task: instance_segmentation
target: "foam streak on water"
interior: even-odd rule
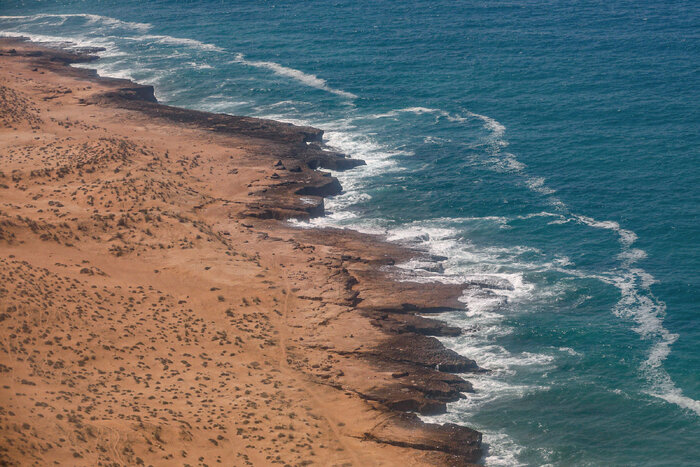
[[[235,62],[254,67],[268,69],[279,75],[291,78],[309,86],[329,92],[348,99],[354,99],[358,97],[355,94],[330,87],[325,80],[314,75],[270,61],[261,61],[249,60],[241,53],[237,53]]]
[[[64,24],[70,18],[81,18],[87,20],[87,24],[91,26],[100,25],[130,29],[143,32],[151,29],[152,25],[147,23],[143,23],[123,21],[118,19],[104,16],[89,14],[38,14],[34,15],[0,16],[0,20],[22,20],[27,23],[33,23],[46,24],[46,23],[59,26]]]
[[[612,221],[600,221],[584,215],[570,213],[567,206],[558,199],[550,196],[556,191],[546,186],[544,178],[525,175],[528,188],[551,198],[551,204],[563,212],[561,222],[576,221],[595,229],[602,229],[611,231],[618,235],[621,248],[619,256],[621,263],[619,270],[609,271],[597,278],[617,286],[622,296],[612,311],[617,316],[631,320],[637,324],[633,329],[644,339],[652,342],[647,359],[640,368],[650,385],[649,394],[679,405],[700,415],[700,402],[683,396],[663,367],[663,362],[670,352],[671,346],[679,337],[664,328],[663,321],[666,311],[666,305],[655,298],[651,292],[650,287],[655,281],[652,275],[641,269],[633,266],[638,260],[645,258],[646,254],[643,250],[633,249],[632,245],[638,238],[634,232],[620,227],[619,223]],[[524,174],[525,165],[514,160],[513,154],[507,154],[503,157],[500,150],[508,145],[504,139],[505,127],[490,117],[473,113],[468,114],[482,120],[486,129],[490,131],[489,141],[492,147],[491,154],[496,158],[505,159],[507,163],[500,165]]]

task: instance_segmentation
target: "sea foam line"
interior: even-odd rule
[[[40,19],[58,19],[62,21],[48,24],[48,26],[62,26],[68,18],[83,18],[87,20],[85,25],[101,25],[113,30],[121,28],[144,33],[151,29],[153,25],[146,23],[130,22],[111,17],[89,14],[37,14],[33,15],[0,16],[0,20],[21,20],[20,27],[31,27],[33,22]],[[189,47],[209,51],[224,52],[221,47],[194,39],[171,36],[167,35],[143,34],[139,36],[124,35],[116,36],[107,36],[103,30],[95,31],[86,30],[81,34],[61,38],[66,42],[84,42],[90,39],[104,41],[108,38],[145,42],[155,42],[163,44]],[[41,37],[41,34],[26,33],[19,31],[5,31],[3,35],[22,34],[31,37]],[[46,23],[40,26],[47,26]]]
[[[224,49],[216,45],[189,38],[183,38],[166,35],[144,35],[126,39],[138,40],[137,41],[155,42],[163,44],[179,46],[182,45],[207,51],[223,52]]]
[[[397,117],[402,114],[406,113],[410,113],[418,115],[427,114],[432,114],[436,116],[436,121],[442,118],[444,118],[452,122],[463,122],[467,120],[467,118],[463,116],[452,114],[441,109],[416,106],[393,110],[383,113],[370,115],[364,118],[371,118],[376,119]]]
[[[612,231],[618,236],[622,252],[617,256],[621,261],[621,271],[610,271],[594,277],[618,287],[622,296],[612,310],[616,316],[634,321],[637,325],[633,329],[643,339],[653,341],[647,357],[640,367],[640,371],[651,386],[647,393],[700,415],[700,401],[684,396],[681,390],[677,387],[668,373],[663,367],[663,363],[670,353],[672,344],[680,337],[668,331],[663,324],[666,313],[666,304],[652,294],[650,287],[655,281],[654,277],[642,269],[632,265],[647,256],[645,251],[631,247],[639,237],[633,231],[623,228],[616,221],[600,221],[590,217],[570,212],[567,206],[560,199],[550,196],[555,192],[545,184],[545,179],[540,177],[527,177],[526,184],[531,190],[550,197],[552,204],[564,212],[563,219],[557,222],[575,221],[593,228]],[[504,138],[506,127],[490,117],[474,113],[467,112],[471,115],[482,120],[485,128],[491,132],[490,140],[492,154],[498,156],[501,148],[508,145]],[[502,160],[506,161],[505,166],[521,173],[525,169],[525,165],[518,162],[513,165],[514,155],[508,154]]]
[[[0,37],[17,37],[19,36],[28,38],[30,41],[40,43],[59,44],[63,47],[70,48],[91,48],[95,47],[104,48],[108,51],[112,50],[116,47],[113,42],[95,38],[58,36],[42,34],[37,34],[24,31],[0,31]],[[99,55],[104,52],[98,52]]]
[[[329,92],[348,99],[356,99],[357,95],[342,90],[336,89],[328,85],[327,81],[314,75],[270,61],[261,61],[247,60],[243,53],[237,53],[234,62],[258,68],[268,69],[279,75],[294,79],[306,85]]]
[[[148,23],[144,23],[123,21],[115,18],[105,16],[90,14],[37,14],[31,15],[0,16],[0,20],[4,19],[15,20],[25,20],[34,21],[38,19],[47,19],[60,18],[62,21],[53,25],[59,26],[65,23],[68,18],[84,18],[88,20],[88,24],[103,23],[110,26],[126,28],[141,31],[146,31],[152,28],[152,25]]]

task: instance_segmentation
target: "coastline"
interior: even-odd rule
[[[323,148],[321,130],[272,121],[180,109],[156,103],[152,88],[68,65],[93,58],[13,39],[0,39],[3,88],[5,150],[9,153],[1,181],[6,201],[1,208],[2,275],[6,278],[2,336],[3,424],[20,430],[3,429],[2,455],[9,463],[59,458],[72,463],[161,463],[176,456],[214,462],[233,452],[250,463],[389,465],[467,465],[481,458],[481,434],[464,426],[425,424],[414,413],[437,414],[472,386],[454,373],[480,371],[475,362],[444,348],[435,337],[460,331],[419,315],[457,309],[464,285],[424,284],[393,281],[384,267],[425,253],[390,244],[375,236],[337,229],[296,229],[281,221],[323,215],[323,197],[341,192],[339,181],[317,168],[350,169],[362,163]],[[164,413],[151,413],[153,401],[166,402]],[[90,432],[110,436],[109,447]],[[44,420],[57,425],[44,430]]]

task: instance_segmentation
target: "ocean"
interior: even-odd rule
[[[461,337],[441,339],[448,346],[476,360],[489,373],[467,376],[478,392],[450,406],[447,414],[426,419],[465,424],[484,432],[486,465],[619,466],[700,465],[700,38],[700,3],[686,0],[592,1],[342,1],[272,2],[174,1],[1,1],[0,33],[80,47],[105,47],[98,61],[81,66],[155,86],[156,97],[163,103],[197,109],[277,119],[323,128],[327,145],[367,161],[366,167],[338,174],[345,193],[326,201],[328,216],[298,227],[334,226],[384,234],[389,240],[420,247],[447,260],[397,265],[394,272],[404,279],[480,284],[463,294],[464,309],[441,317],[466,330]]]

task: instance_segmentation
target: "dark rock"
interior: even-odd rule
[[[296,195],[307,195],[324,197],[336,195],[342,193],[342,188],[338,180],[333,177],[327,177],[326,180],[321,180],[310,183],[295,191]]]
[[[154,87],[149,85],[132,85],[134,86],[123,87],[111,94],[107,94],[115,98],[119,98],[129,100],[142,101],[156,103],[157,101],[154,92]]]
[[[450,326],[441,321],[434,319],[422,317],[414,314],[403,313],[366,312],[372,319],[371,323],[389,333],[415,333],[427,336],[459,336],[463,331],[457,327]]]
[[[392,445],[430,451],[437,451],[456,455],[464,462],[476,462],[482,457],[481,442],[481,433],[466,427],[448,423],[442,425],[425,423],[412,414],[401,414],[374,428],[372,431],[364,433],[364,439],[372,441]]]
[[[469,372],[476,372],[480,370],[476,362],[453,351],[444,347],[436,338],[418,334],[406,333],[391,337],[375,351],[380,353],[383,358],[400,362],[411,363],[441,371],[458,373]]]

